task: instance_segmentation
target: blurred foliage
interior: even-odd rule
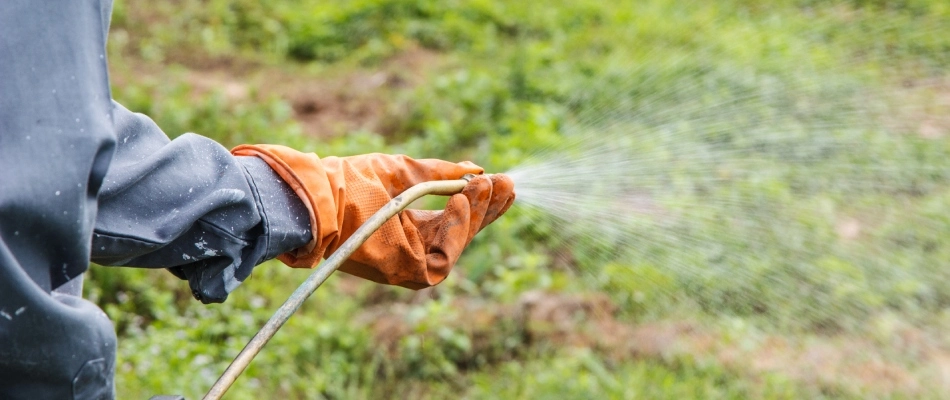
[[[910,80],[940,77],[950,65],[950,5],[943,1],[883,1],[739,0],[712,2],[559,0],[546,2],[490,0],[384,0],[322,1],[194,0],[160,1],[118,0],[109,41],[114,97],[128,108],[151,116],[171,137],[194,131],[230,146],[250,142],[278,143],[328,155],[397,151],[421,158],[472,159],[490,171],[506,171],[540,149],[559,147],[576,129],[638,129],[637,142],[617,144],[652,161],[652,184],[666,186],[666,205],[700,203],[704,197],[738,198],[752,225],[724,225],[737,206],[719,202],[688,211],[660,234],[647,224],[637,234],[651,238],[635,248],[608,240],[566,236],[534,210],[516,208],[477,237],[447,281],[435,289],[417,293],[334,277],[289,321],[229,392],[229,398],[657,398],[774,398],[878,396],[866,388],[833,389],[774,373],[750,376],[729,363],[639,354],[613,359],[612,352],[534,332],[522,313],[525,293],[538,290],[556,295],[604,292],[622,323],[687,319],[738,335],[737,318],[765,329],[791,333],[846,332],[864,336],[867,320],[883,312],[939,330],[950,327],[950,269],[945,267],[950,251],[947,143],[908,135],[898,142],[873,143],[874,135],[847,129],[835,132],[870,143],[863,153],[826,147],[806,129],[786,137],[753,134],[764,120],[793,124],[846,123],[836,111],[800,105],[818,97],[855,95],[895,84],[887,78],[895,71]],[[138,398],[166,392],[199,397],[252,335],[307,274],[268,261],[224,304],[203,306],[192,300],[184,283],[161,271],[97,267],[90,270],[86,292],[112,317],[120,336],[118,386],[120,397]],[[297,120],[292,95],[284,89],[352,72],[381,70],[402,54],[422,51],[438,59],[418,82],[380,89],[379,97],[387,103],[385,132],[361,129],[340,137],[309,136]],[[728,188],[709,184],[708,165],[657,155],[670,131],[699,132],[676,145],[696,150],[747,151],[756,156],[720,168],[738,175]],[[867,212],[882,203],[904,205],[874,218],[875,225],[864,246],[851,248],[836,241],[833,223],[835,215]],[[225,71],[248,88],[245,96],[234,96],[214,81],[209,91],[194,78],[195,71]],[[843,188],[821,180],[846,163],[856,185],[880,179],[889,183],[885,192]],[[763,161],[813,160],[808,167],[778,174]],[[637,121],[604,112],[619,103],[640,111]],[[681,237],[714,237],[709,243],[684,243]],[[884,162],[904,167],[877,172],[872,166]],[[908,397],[940,396],[923,390]],[[756,237],[753,247],[739,238]]]

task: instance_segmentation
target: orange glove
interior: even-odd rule
[[[304,153],[279,145],[241,145],[232,150],[233,155],[261,157],[295,190],[309,210],[314,239],[306,246],[277,257],[291,267],[312,268],[318,264],[322,256],[331,254],[364,222],[391,199],[413,185],[427,181],[459,179],[467,173],[482,174],[483,169],[469,162],[455,163],[432,159],[417,160],[401,155],[370,154],[343,158],[335,157],[318,158],[314,153]],[[341,266],[340,270],[372,281],[419,289],[437,284],[445,278],[475,234],[507,210],[515,198],[513,183],[506,175],[495,174],[490,177],[476,175],[460,193],[452,196],[443,211],[406,210],[388,221],[378,230]]]

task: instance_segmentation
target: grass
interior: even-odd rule
[[[948,389],[940,374],[950,365],[944,333],[950,325],[946,235],[950,149],[945,122],[950,42],[950,7],[939,1],[728,1],[688,4],[666,0],[631,2],[564,0],[543,3],[485,0],[238,1],[127,1],[116,3],[109,45],[114,98],[131,109],[151,115],[171,137],[191,130],[232,146],[242,143],[280,143],[327,156],[396,151],[418,157],[470,159],[492,171],[505,171],[541,149],[561,146],[579,130],[635,132],[615,144],[643,163],[645,187],[660,187],[658,202],[679,214],[676,225],[643,225],[637,246],[565,236],[557,224],[517,208],[478,237],[445,284],[419,293],[334,276],[285,326],[230,392],[230,398],[448,398],[783,398],[824,397],[937,398]],[[249,338],[306,275],[268,261],[225,304],[204,306],[191,299],[185,283],[162,271],[93,267],[86,293],[111,315],[120,336],[118,394],[129,399],[173,392],[199,398]],[[883,92],[900,104],[886,104],[896,135],[888,136],[844,108]],[[681,154],[748,154],[714,165]],[[841,240],[841,221],[858,221],[859,239]],[[723,229],[724,222],[739,214],[747,224]],[[771,123],[786,128],[782,136],[765,134]],[[829,138],[815,126],[838,126]]]

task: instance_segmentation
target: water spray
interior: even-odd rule
[[[468,173],[460,179],[425,182],[413,186],[391,200],[375,213],[362,225],[298,287],[248,343],[227,368],[204,397],[205,400],[221,399],[226,392],[264,346],[302,305],[326,280],[336,270],[377,230],[387,221],[403,210],[416,200],[427,195],[437,195],[448,196],[460,193],[474,175]]]

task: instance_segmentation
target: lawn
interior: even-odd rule
[[[637,1],[375,0],[327,1],[118,0],[108,41],[113,97],[132,110],[150,115],[171,137],[194,131],[230,147],[243,143],[278,143],[326,156],[381,152],[474,161],[493,173],[549,162],[555,154],[582,168],[586,148],[600,144],[630,163],[630,171],[603,171],[603,184],[635,182],[650,213],[626,219],[626,205],[558,216],[521,204],[478,236],[444,284],[418,292],[381,286],[336,273],[279,332],[229,392],[228,398],[938,398],[950,390],[950,193],[950,4],[942,1]],[[86,295],[110,314],[120,338],[117,388],[120,399],[173,393],[199,399],[258,328],[308,274],[267,261],[223,304],[203,305],[192,299],[186,284],[164,271],[93,266],[87,276]]]

